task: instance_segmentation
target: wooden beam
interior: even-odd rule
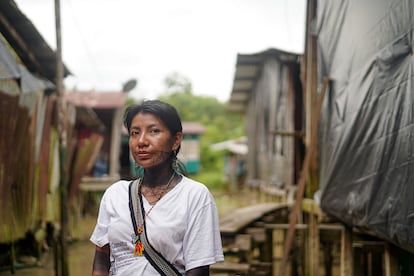
[[[301,138],[305,136],[305,133],[302,131],[289,131],[273,130],[274,131],[270,131],[269,133],[274,136],[278,135],[279,136],[290,136],[297,137]]]
[[[348,227],[345,227],[344,231],[342,232],[341,245],[340,266],[340,275],[343,276],[353,275],[353,259],[352,238],[352,228]]]
[[[324,97],[328,86],[329,80],[326,76],[323,80],[323,85],[322,90],[320,95],[317,99],[317,103],[315,107],[315,116],[312,121],[311,137],[309,146],[306,153],[304,162],[300,177],[297,186],[297,190],[295,203],[293,208],[289,217],[290,225],[286,238],[285,243],[285,249],[284,256],[282,261],[281,268],[279,275],[285,275],[285,270],[287,262],[293,240],[295,230],[294,225],[295,225],[300,212],[306,182],[309,176],[311,163],[315,156],[317,148],[317,128],[319,120],[320,115],[320,111]]]
[[[394,246],[388,243],[385,247],[384,257],[385,271],[385,276],[389,276],[398,275],[399,273],[399,261],[397,257],[398,255],[396,251]]]
[[[309,261],[309,269],[308,267],[309,274],[307,275],[314,276],[318,276],[319,274],[319,260],[320,240],[319,235],[318,220],[317,216],[310,212],[309,216],[309,220],[308,243],[308,250],[309,248],[308,254],[306,254]]]

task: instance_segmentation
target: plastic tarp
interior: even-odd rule
[[[323,211],[349,225],[357,227],[393,243],[410,252],[414,252],[414,84],[413,49],[414,1],[408,0],[320,0],[317,4],[317,18],[314,31],[318,38],[318,74],[320,78],[328,76],[330,80],[329,89],[325,96],[319,127],[319,165],[321,196],[321,207]]]
[[[16,79],[20,77],[20,72],[19,67],[15,59],[7,46],[4,41],[0,38],[0,79]]]

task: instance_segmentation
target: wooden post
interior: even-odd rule
[[[283,268],[281,268],[284,256],[284,250],[283,246],[285,237],[285,230],[283,229],[276,229],[272,231],[273,241],[273,263],[272,261],[273,267],[273,271],[275,275],[279,275],[277,273]],[[285,271],[284,267],[283,270]]]
[[[300,177],[298,181],[297,188],[296,197],[294,205],[289,217],[289,224],[290,226],[287,233],[285,241],[285,247],[284,256],[282,260],[281,268],[279,274],[284,276],[288,256],[290,251],[293,239],[295,229],[295,225],[298,217],[300,213],[306,182],[308,180],[310,169],[310,164],[314,158],[317,148],[317,136],[316,136],[319,119],[320,111],[325,94],[327,90],[329,81],[326,76],[323,80],[323,84],[322,88],[321,93],[318,99],[317,104],[314,108],[318,111],[312,121],[312,133],[309,146],[306,153],[304,162]]]
[[[397,253],[393,245],[389,244],[388,243],[385,247],[384,255],[385,275],[386,276],[390,276],[399,275],[399,267],[398,258],[396,257]]]
[[[311,35],[309,31],[311,25],[316,15],[316,0],[309,0],[307,7],[307,27],[305,51],[305,79],[302,81],[306,84],[304,94],[305,98],[306,120],[306,141],[307,149],[300,177],[297,184],[296,201],[289,218],[289,222],[290,226],[286,235],[284,256],[282,260],[281,267],[278,275],[284,275],[288,256],[292,245],[296,222],[300,212],[300,207],[304,194],[306,181],[313,184],[316,176],[317,162],[317,130],[322,103],[330,80],[324,76],[322,89],[320,95],[317,94],[317,51],[316,38]]]
[[[309,262],[309,275],[312,276],[318,276],[319,274],[319,236],[318,217],[313,213],[309,213],[309,217],[308,244],[308,248],[309,250],[307,256],[308,254]]]
[[[341,235],[341,250],[340,271],[340,275],[342,276],[346,276],[353,275],[353,267],[352,236],[352,228],[348,227],[345,227]]]
[[[271,229],[266,229],[266,242],[263,247],[263,256],[261,256],[261,259],[265,262],[271,262],[273,265],[273,230]]]
[[[62,54],[61,31],[60,0],[55,0],[55,12],[56,34],[56,86],[58,97],[58,121],[60,153],[60,184],[59,182],[60,190],[60,219],[61,225],[60,230],[58,251],[60,255],[58,259],[60,264],[57,266],[61,276],[68,276],[69,274],[67,241],[68,233],[68,175],[67,152],[67,143],[66,116],[66,106],[63,93],[63,70]]]
[[[15,274],[16,270],[16,255],[14,242],[13,241],[11,242],[10,253],[11,270],[11,274]]]

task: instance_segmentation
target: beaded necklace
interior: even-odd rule
[[[167,183],[166,187],[162,191],[158,199],[150,208],[145,214],[143,218],[143,222],[137,226],[137,234],[135,238],[134,255],[142,256],[144,250],[144,246],[141,241],[141,235],[144,230],[145,221],[147,217],[161,198],[165,194],[172,182],[176,173],[174,171],[171,176]],[[138,195],[136,196],[140,197],[141,195],[141,190],[143,178],[143,176],[140,180],[138,190]],[[139,212],[139,209],[136,211]],[[138,197],[137,200],[138,202]]]

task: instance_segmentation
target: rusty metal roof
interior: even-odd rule
[[[56,83],[56,55],[29,19],[20,10],[14,1],[10,0],[2,0],[0,3],[0,32],[10,45],[23,63],[30,72],[37,74],[47,79],[53,83]],[[64,77],[70,75],[71,73],[65,65],[64,68]]]
[[[100,91],[96,91],[69,91],[65,92],[65,97],[68,102],[72,103],[76,106],[81,106],[99,109],[115,109],[123,107],[127,98],[128,94],[120,91],[110,92]]]

